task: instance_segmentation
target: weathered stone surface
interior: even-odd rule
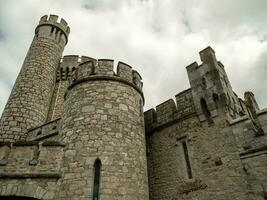
[[[146,164],[145,145],[144,122],[142,109],[139,108],[143,106],[143,100],[140,92],[131,86],[119,81],[112,79],[113,73],[104,70],[103,65],[100,72],[96,72],[92,81],[89,74],[88,78],[81,74],[69,89],[66,97],[64,114],[62,120],[62,138],[65,143],[71,143],[67,147],[65,152],[64,163],[65,173],[63,187],[66,192],[61,197],[65,199],[71,199],[72,194],[76,193],[80,199],[86,199],[87,195],[92,193],[93,173],[93,169],[94,163],[97,158],[101,160],[102,164],[101,173],[101,186],[100,191],[101,195],[101,199],[148,199],[147,169]],[[103,73],[112,78],[110,80],[106,77],[103,81]],[[71,166],[80,166],[75,169]],[[80,79],[85,81],[79,83]],[[71,130],[73,134],[68,134]],[[72,179],[77,176],[77,180]]]
[[[91,200],[99,185],[99,199],[104,200],[197,200],[267,200],[267,109],[260,110],[252,92],[246,92],[245,102],[234,93],[223,66],[216,58],[214,50],[208,47],[200,52],[201,64],[195,62],[187,67],[190,88],[181,92],[175,96],[175,100],[170,99],[143,113],[144,95],[143,97],[141,76],[127,64],[119,61],[116,73],[113,69],[114,61],[109,59],[96,59],[84,56],[68,55],[60,59],[69,34],[69,28],[62,18],[59,22],[57,15],[43,16],[36,29],[35,36],[0,121],[0,197],[17,196],[48,200]]]
[[[46,122],[55,82],[56,78],[56,72],[67,38],[63,34],[62,27],[67,28],[67,25],[58,24],[58,26],[55,26],[52,16],[46,22],[44,25],[42,19],[36,30],[36,33],[15,84],[13,88],[0,120],[0,124],[1,140],[8,141],[24,140],[28,129],[41,125]]]

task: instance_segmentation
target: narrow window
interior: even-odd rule
[[[55,34],[56,38],[57,36],[59,31],[60,30],[56,28],[55,31],[56,29]]]
[[[219,96],[215,93],[212,94],[212,95],[214,103],[215,103],[216,108],[218,108],[219,98]]]
[[[202,99],[200,101],[202,110],[207,119],[210,119],[211,115],[210,111],[208,109],[207,104],[204,98],[200,98]]]
[[[68,79],[70,77],[69,68],[68,66],[66,69],[66,79]]]
[[[53,26],[50,31],[50,37],[51,37],[53,33],[55,28]]]
[[[191,165],[190,162],[188,153],[188,149],[187,146],[186,141],[182,141],[182,145],[185,159],[187,171],[188,178],[191,179],[193,178],[192,173]]]
[[[63,34],[60,30],[59,39],[59,44],[61,42],[62,36]]]
[[[39,28],[36,32],[36,37],[40,36],[39,35]]]
[[[93,190],[93,199],[91,200],[99,200],[99,196],[100,180],[101,165],[101,161],[98,159],[97,159],[94,164],[94,175]]]

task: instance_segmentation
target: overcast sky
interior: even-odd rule
[[[40,17],[46,14],[56,14],[65,19],[69,24],[71,31],[68,44],[65,49],[64,54],[73,54],[84,55],[96,58],[108,58],[126,62],[139,72],[143,78],[146,103],[145,108],[154,107],[158,104],[174,96],[182,90],[189,88],[189,84],[185,67],[195,61],[200,62],[198,52],[210,45],[216,52],[216,56],[224,65],[233,88],[239,96],[243,98],[243,91],[252,90],[256,96],[261,107],[267,107],[267,0],[150,0],[10,0],[0,0],[0,114],[3,109],[32,40],[34,31]]]

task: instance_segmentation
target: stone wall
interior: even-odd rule
[[[34,129],[30,129],[28,132],[26,140],[29,141],[52,141],[50,140],[56,141],[60,141],[60,138],[59,133],[61,124],[59,123],[61,122],[60,119],[56,119],[58,120],[51,121],[47,123],[42,125],[43,126],[35,127]]]
[[[242,163],[246,172],[248,181],[249,183],[249,192],[251,193],[252,199],[263,200],[267,199],[267,168],[266,170],[267,162],[267,148],[264,149],[266,150],[257,151],[259,152],[249,153],[241,157],[242,161]]]
[[[7,142],[0,144],[0,179],[1,177],[0,186],[0,196],[7,196],[11,195],[32,197],[42,199],[54,199],[57,195],[60,188],[60,179],[62,175],[62,165],[63,149],[63,145],[55,142],[45,142],[42,144],[38,144],[38,142],[28,142],[24,141],[24,142],[7,143]]]
[[[78,67],[73,78],[73,82],[68,89],[65,102],[64,114],[62,120],[62,138],[67,145],[64,154],[64,164],[63,169],[65,170],[60,197],[64,199],[79,199],[84,200],[93,198],[94,172],[94,163],[98,158],[102,164],[100,174],[100,198],[103,200],[123,199],[132,200],[140,199],[148,200],[147,168],[145,152],[145,141],[143,111],[143,99],[141,77],[136,71],[132,70],[130,66],[121,62],[117,65],[117,73],[115,74],[113,70],[113,60],[102,59],[97,61],[96,65],[92,61],[83,63]]]
[[[267,162],[267,133],[267,109],[257,111],[257,117],[260,125],[264,132],[264,134],[259,136],[254,132],[251,120],[246,116],[231,122],[231,127],[236,140],[236,142],[242,163],[242,164],[247,176],[247,180],[249,184],[249,191],[252,198],[261,200],[265,200],[267,197],[267,168],[266,170]]]
[[[223,65],[219,60],[218,62],[214,51],[210,46],[199,52],[202,63],[199,65],[195,62],[190,65],[186,67],[190,84],[195,107],[197,114],[199,115],[200,121],[203,121],[210,117],[215,117],[218,115],[222,116],[225,115],[230,120],[234,119],[245,114],[246,112],[243,100],[239,99],[233,90]],[[205,109],[202,108],[205,107]]]
[[[143,113],[144,96],[142,90],[141,76],[127,64],[119,61],[116,72],[113,71],[114,60],[102,59],[97,60],[89,57],[72,55],[65,56],[60,60],[64,47],[68,41],[69,28],[66,22],[54,15],[42,17],[36,29],[34,38],[0,121],[0,197],[13,196],[29,197],[47,200],[86,200],[95,198],[103,200],[189,200],[193,199],[204,200],[267,200],[267,194],[267,136],[267,110],[259,110],[253,94],[248,91],[244,102],[235,94],[228,79],[222,63],[217,60],[214,51],[209,47],[200,52],[201,64],[195,62],[187,67],[188,74],[191,88],[181,92],[175,96],[175,100],[170,99]]]
[[[188,89],[186,90],[181,92],[175,96],[175,102],[172,98],[156,106],[156,109],[151,109],[146,111],[144,114],[146,130],[146,132],[154,131],[152,130],[156,127],[163,126],[169,125],[167,124],[173,123],[180,119],[188,117],[196,112],[195,111],[191,90],[192,89]]]
[[[80,57],[77,55],[65,55],[61,60],[59,66],[57,70],[57,77],[53,94],[52,100],[50,104],[50,107],[48,115],[47,122],[52,121],[61,117],[63,113],[64,107],[64,97],[71,80],[70,80],[72,75],[75,71],[79,64],[91,60],[95,62],[96,62],[96,60],[92,58],[86,56],[82,56]]]
[[[47,16],[42,17],[39,24],[36,29],[36,33],[26,57],[20,72],[18,76],[0,120],[1,141],[12,141],[25,140],[27,132],[27,129],[33,128],[41,125],[46,122],[50,103],[56,78],[56,72],[58,64],[62,55],[62,52],[67,41],[67,37],[69,32],[69,28],[64,20],[57,22],[58,16],[51,15],[48,19]]]
[[[238,199],[243,200],[247,199],[248,190],[244,171],[234,142],[234,138],[230,131],[226,129],[226,124],[216,124],[209,125],[200,123],[197,117],[193,117],[188,119],[182,120],[163,129],[155,130],[147,136],[148,156],[149,181],[150,193],[150,199],[154,200],[177,199],[193,199],[206,200],[219,199],[223,200],[228,199]],[[187,145],[188,154],[192,177],[188,174],[189,167],[186,161],[186,156],[183,142]]]
[[[249,154],[249,152],[244,152],[242,145],[256,146],[266,144],[266,140],[262,136],[260,140],[255,139],[255,134],[250,133],[255,125],[248,118],[248,113],[243,100],[239,99],[233,91],[230,83],[224,70],[224,66],[216,59],[214,51],[209,47],[200,52],[202,64],[193,63],[187,67],[191,88],[182,92],[176,96],[176,102],[171,99],[145,112],[145,119],[147,144],[148,166],[150,198],[155,200],[166,199],[201,199],[205,200],[214,199],[255,199],[256,197],[250,188],[252,186],[245,169],[243,162],[250,162],[246,156],[239,158],[243,154]],[[253,163],[259,170],[253,172],[263,175],[266,178],[265,171],[260,171],[265,164],[265,157],[261,157],[257,164]],[[258,113],[259,117],[258,121],[262,125],[265,132],[266,127],[262,111]],[[244,127],[250,136],[243,137]],[[241,145],[238,138],[242,138],[243,144]],[[235,125],[243,122],[244,120],[245,125]]]

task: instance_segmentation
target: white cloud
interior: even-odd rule
[[[189,87],[185,67],[196,60],[199,62],[198,52],[210,44],[215,49],[217,57],[224,64],[233,87],[241,97],[244,90],[249,89],[254,90],[262,106],[267,105],[267,93],[265,88],[267,84],[265,80],[266,74],[264,67],[267,63],[263,57],[267,51],[267,44],[264,40],[267,36],[267,1],[263,0],[252,1],[248,0],[225,1],[213,0],[192,0],[188,1],[176,0],[85,0],[81,1],[67,0],[49,0],[45,1],[37,0],[8,0],[0,2],[0,30],[4,38],[0,40],[0,86],[1,92],[0,113],[3,108],[4,104],[8,97],[10,87],[14,82],[27,51],[36,25],[40,17],[45,14],[56,14],[66,19],[71,28],[69,43],[66,48],[64,54],[75,54],[86,55],[97,58],[110,58],[124,61],[139,71],[143,78],[146,101],[146,109],[154,106],[169,98],[173,98],[175,94]]]

